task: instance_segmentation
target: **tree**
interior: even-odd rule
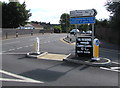
[[[120,1],[118,2],[116,2],[108,1],[106,5],[107,9],[111,14],[110,20],[110,24],[112,28],[120,32],[120,28],[119,30],[120,26]]]
[[[61,26],[56,26],[52,27],[54,28],[54,33],[60,33],[61,31]]]
[[[96,21],[95,25],[98,27],[101,27],[104,28],[102,27],[107,28],[109,27],[109,21],[107,19],[103,19],[99,20],[96,19]]]
[[[23,25],[21,26],[25,25],[26,21],[28,20],[31,15],[30,10],[26,10],[26,6],[25,2],[22,4],[21,4],[18,2],[13,2],[7,3],[3,2],[2,5],[2,27],[5,28],[15,28],[21,25]]]
[[[60,18],[60,22],[62,30],[62,32],[68,32],[70,28],[70,15],[66,13],[62,14]]]

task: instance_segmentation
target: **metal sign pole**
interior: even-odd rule
[[[92,24],[92,46],[93,46],[94,34],[94,24]],[[93,51],[94,51],[94,50],[93,49]],[[93,54],[93,56],[94,56],[94,55]]]
[[[78,43],[76,43],[77,37],[77,33],[76,31],[75,38],[75,56],[77,56],[76,48],[76,44]],[[75,28],[77,29],[77,24],[75,24]]]

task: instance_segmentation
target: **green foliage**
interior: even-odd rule
[[[70,28],[70,15],[66,13],[62,14],[60,18],[60,22],[62,30],[62,32],[68,32]]]
[[[104,28],[102,27],[107,28],[109,27],[109,21],[105,19],[103,20],[104,19],[98,20],[96,18],[96,22],[95,25],[100,28]]]
[[[13,2],[7,3],[3,2],[2,5],[2,27],[5,28],[15,28],[21,25],[25,25],[26,21],[28,20],[31,15],[32,14],[28,12],[30,12],[30,10],[26,10],[26,6],[25,2],[22,4],[21,4],[18,2]]]
[[[114,2],[108,1],[110,2],[107,2],[106,6],[108,11],[111,12],[112,17],[111,15],[110,20],[110,24],[112,28],[112,29],[116,30],[120,32],[120,28],[119,30],[120,26],[120,2]]]
[[[88,24],[83,24],[78,27],[80,27],[79,30],[86,31],[88,31]]]
[[[0,6],[2,6],[2,2],[0,0]]]
[[[56,26],[52,27],[54,28],[54,33],[60,33],[61,31],[61,26]]]

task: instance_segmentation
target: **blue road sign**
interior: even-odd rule
[[[70,18],[70,24],[91,24],[95,23],[95,17],[83,17],[79,18]]]
[[[99,46],[99,40],[96,40],[96,46]]]

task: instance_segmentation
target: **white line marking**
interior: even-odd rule
[[[24,47],[19,47],[16,49],[20,49]]]
[[[111,67],[112,70],[120,69],[120,67]]]
[[[115,64],[120,64],[120,63],[116,62],[111,62]]]
[[[65,57],[63,58],[65,59],[69,56],[71,55],[71,53],[69,54]]]
[[[16,49],[10,49],[7,51],[12,51]]]
[[[46,43],[48,42],[43,42]]]
[[[34,45],[29,45],[32,46]]]
[[[2,51],[2,53],[8,52],[6,51]]]
[[[1,73],[11,76],[18,78],[19,79],[12,79],[0,78],[1,81],[10,81],[21,82],[25,82],[38,83],[44,83],[44,82],[36,80],[22,76],[11,73],[6,71],[0,70]],[[21,79],[23,80],[18,80]]]
[[[9,55],[21,54],[27,54],[25,53],[0,53],[0,54]]]
[[[27,48],[28,47],[30,46],[23,46]]]
[[[15,41],[17,42],[12,42],[6,43],[2,43],[2,45],[10,44],[19,43],[21,41]],[[1,45],[1,44],[0,43],[0,45]]]
[[[116,70],[103,67],[99,67],[102,69],[110,71],[119,72],[120,72],[119,70]]]

